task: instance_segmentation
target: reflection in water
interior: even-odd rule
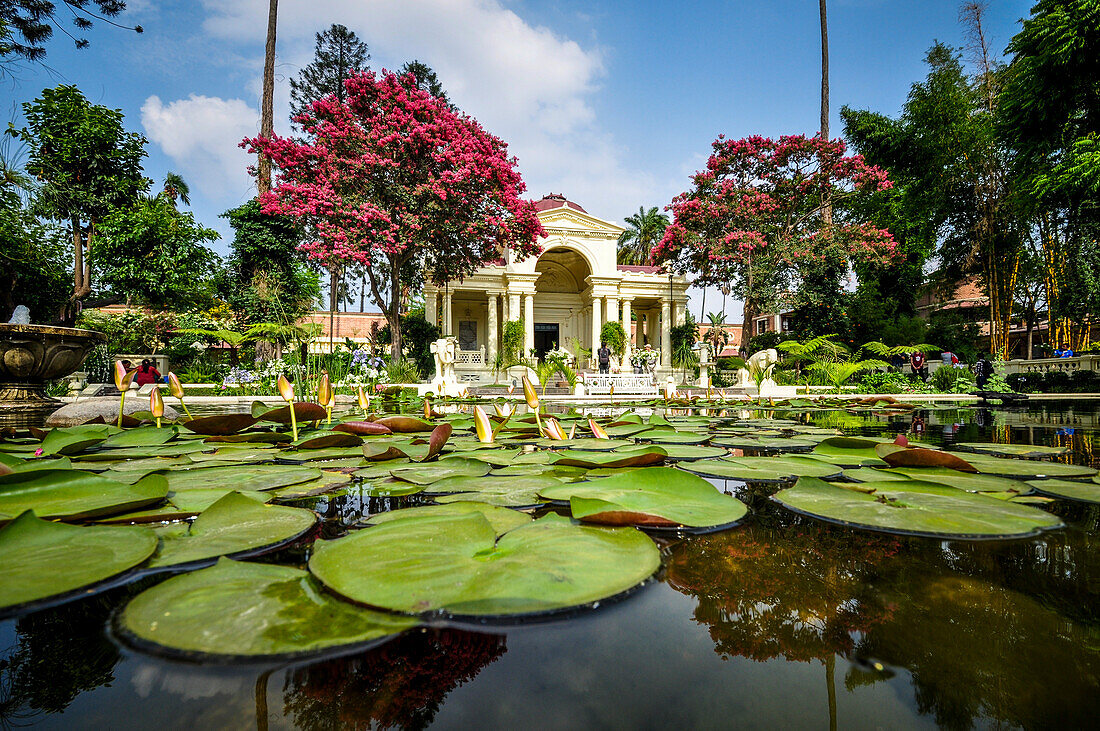
[[[284,689],[284,713],[293,718],[295,727],[309,729],[360,728],[423,728],[430,724],[448,693],[477,676],[481,670],[504,655],[507,649],[505,636],[452,629],[429,630],[409,633],[374,650],[354,657],[333,659],[288,672]]]
[[[1094,580],[1095,552],[1080,531],[1024,543],[980,544],[880,537],[794,520],[783,526],[774,515],[749,528],[683,542],[673,548],[667,583],[698,600],[695,619],[707,625],[719,656],[768,660],[776,657],[805,662],[819,660],[828,667],[836,654],[853,662],[844,680],[848,693],[891,676],[890,666],[908,670],[918,711],[945,728],[964,728],[990,721],[1026,727],[1088,725],[1100,708],[1100,626],[1096,622],[1098,586]]]
[[[0,728],[20,727],[36,717],[64,711],[79,694],[112,683],[119,656],[117,649],[104,635],[103,628],[117,600],[111,598],[115,592],[24,616],[9,624],[15,631],[3,635],[13,637],[13,644],[0,650]]]

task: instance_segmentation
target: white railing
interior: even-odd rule
[[[484,366],[486,362],[484,345],[480,349],[471,351],[458,350],[456,353],[455,367],[470,366]]]
[[[658,395],[658,390],[652,375],[648,373],[644,374],[623,373],[613,374],[597,374],[587,373],[582,377],[586,395],[609,395],[613,386],[615,395]]]

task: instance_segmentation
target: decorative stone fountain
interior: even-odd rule
[[[0,325],[0,415],[6,416],[28,411],[38,412],[57,409],[61,402],[46,396],[45,391],[46,382],[64,377],[77,370],[93,347],[106,340],[106,336],[98,332],[79,329],[11,323]]]

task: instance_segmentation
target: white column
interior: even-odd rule
[[[626,337],[626,343],[623,357],[623,361],[620,365],[624,370],[629,368],[632,348],[632,335],[631,328],[632,324],[631,317],[631,299],[623,299],[621,312],[622,316],[622,325],[624,329]]]
[[[593,363],[597,362],[597,352],[600,347],[600,339],[602,326],[603,322],[602,317],[602,302],[600,297],[594,296],[592,302],[592,355]]]
[[[434,289],[426,292],[425,303],[425,320],[432,325],[437,325],[438,315],[438,291]]]
[[[522,319],[522,316],[520,308],[520,292],[508,291],[507,300],[508,305],[507,310],[507,320],[515,320]]]
[[[444,300],[444,311],[442,331],[442,336],[447,337],[451,335],[453,326],[452,317],[453,290],[447,288]]]
[[[661,320],[660,324],[661,344],[661,365],[667,368],[671,368],[671,342],[670,333],[672,318],[671,305],[671,301],[667,299],[662,299],[661,304]]]
[[[685,320],[687,309],[687,300],[675,302],[675,311],[674,316],[675,326],[679,326],[685,324]]]
[[[613,321],[619,321],[619,299],[616,297],[607,297],[607,306],[605,316],[608,322]]]
[[[488,322],[487,349],[489,362],[492,362],[497,353],[498,347],[498,294],[494,292],[488,293]]]
[[[523,294],[524,302],[524,313],[523,317],[524,321],[525,337],[525,356],[529,354],[530,350],[534,347],[534,322],[533,295],[528,293]]]

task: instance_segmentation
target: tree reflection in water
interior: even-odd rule
[[[507,649],[505,636],[452,629],[430,629],[406,634],[372,651],[352,657],[329,660],[287,672],[284,688],[284,713],[293,717],[296,727],[305,729],[360,728],[423,728],[430,724],[448,693],[477,676],[481,670],[504,655]]]
[[[892,676],[891,666],[909,671],[916,707],[942,727],[965,729],[983,721],[1030,727],[1091,726],[1100,710],[1100,628],[1094,620],[1097,604],[1092,535],[1077,529],[1020,542],[974,543],[902,538],[845,530],[773,512],[747,528],[684,541],[672,548],[667,583],[698,600],[693,617],[708,627],[718,655],[763,661],[778,658],[800,662],[823,661],[832,702],[832,660],[837,654],[852,661],[844,681],[849,693]],[[1067,587],[1079,588],[1067,597],[1060,595]],[[835,704],[830,701],[830,714],[835,723]],[[1047,603],[1052,588],[1058,601]]]
[[[64,711],[79,694],[111,683],[120,657],[116,647],[106,637],[104,631],[108,617],[117,603],[117,593],[108,593],[24,616],[14,621],[15,644],[0,651],[0,728],[12,728],[27,725],[36,717]]]

